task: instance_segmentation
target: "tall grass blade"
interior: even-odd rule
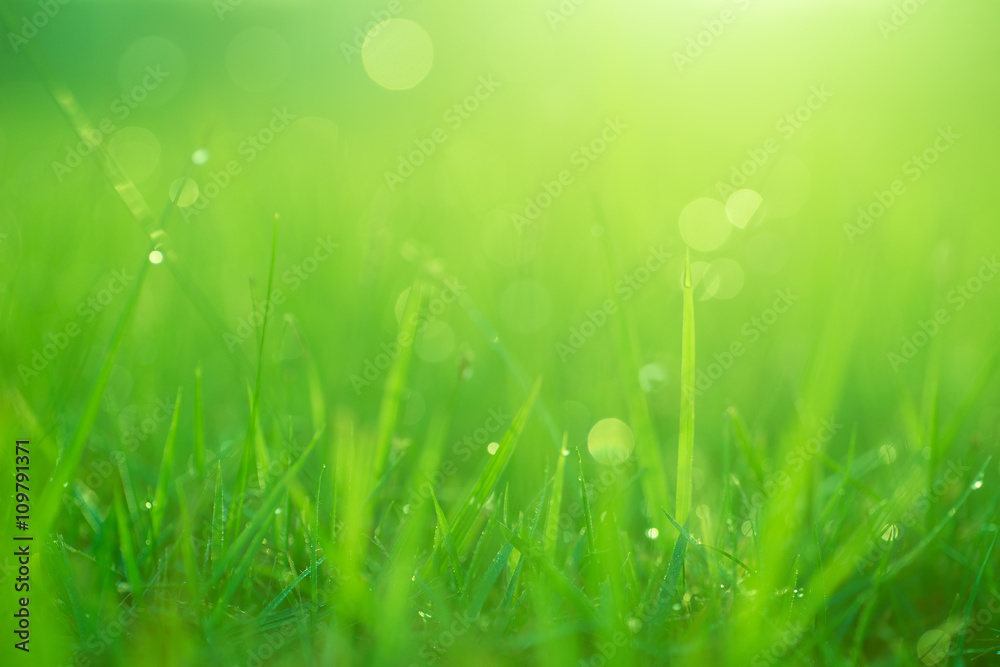
[[[689,251],[685,263],[681,363],[681,394],[678,450],[676,514],[678,523],[682,525],[686,522],[691,507],[693,464],[695,412],[695,331],[693,293]]]
[[[259,408],[264,346],[268,321],[271,308],[270,303],[272,292],[278,233],[279,218],[276,214],[274,221],[272,245],[267,289],[265,297],[265,306],[262,320],[257,359],[257,367],[249,421],[242,452],[242,456],[233,501],[234,505],[230,512],[228,532],[234,537],[239,530],[249,474],[249,469],[256,432],[257,418]]]
[[[159,536],[163,518],[166,511],[168,496],[168,488],[173,477],[175,450],[182,395],[182,390],[179,386],[177,394],[172,418],[165,444],[156,488],[153,503],[152,514],[153,542],[155,543]]]

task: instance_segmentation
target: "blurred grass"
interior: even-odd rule
[[[681,73],[672,57],[729,3],[584,3],[553,30],[545,14],[557,5],[399,5],[434,41],[434,66],[419,87],[385,91],[341,50],[383,5],[244,2],[220,18],[211,3],[74,2],[60,7],[24,49],[0,48],[0,433],[32,439],[32,652],[10,664],[464,664],[783,664],[937,664],[925,643],[943,637],[947,663],[988,663],[1000,648],[992,606],[1000,593],[994,565],[1000,413],[996,339],[1000,284],[989,281],[959,308],[950,298],[999,247],[992,179],[998,149],[996,55],[1000,8],[975,0],[925,5],[886,40],[877,29],[892,2],[753,2]],[[774,135],[781,148],[747,186],[761,193],[765,209],[713,252],[689,249],[692,266],[730,258],[743,270],[742,290],[724,300],[699,273],[686,291],[680,214]],[[853,244],[843,228],[905,174],[904,165],[949,126],[962,136]],[[590,426],[608,416],[629,423],[636,453],[621,467],[601,465],[584,451]],[[448,137],[404,183],[390,192],[384,174],[438,126]],[[510,222],[566,168],[575,180],[522,234]],[[896,374],[887,359],[942,307],[951,318]],[[66,175],[52,166],[105,118],[118,130]],[[202,210],[181,205],[174,183],[189,176],[206,195],[234,159],[241,168]],[[834,95],[787,139],[775,125],[807,100],[812,86],[826,86]],[[116,102],[159,63],[170,75],[122,118]],[[501,84],[456,128],[445,116],[489,75]],[[736,342],[746,349],[693,403],[681,397]],[[573,156],[616,118],[626,129],[580,172]],[[261,26],[274,33],[249,64],[232,59],[233,40]],[[563,361],[558,353],[607,301],[617,310]],[[250,158],[246,140],[268,128],[277,111],[296,117]],[[664,267],[626,293],[652,245],[671,254]],[[798,294],[796,305],[761,327],[778,289]],[[0,14],[14,32],[39,5],[18,1]],[[136,276],[117,293],[108,289],[115,271]],[[13,522],[13,503],[4,503],[3,540]],[[14,571],[0,558],[5,589]],[[841,426],[824,440],[824,419]]]

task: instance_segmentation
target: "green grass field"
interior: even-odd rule
[[[1,665],[277,665],[750,665],[1000,665],[1000,280],[998,210],[1000,6],[986,0],[749,0],[489,2],[226,0],[143,3],[126,0],[13,0],[0,6],[0,479]]]

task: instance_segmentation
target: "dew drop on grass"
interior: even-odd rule
[[[634,436],[629,426],[622,421],[614,418],[607,418],[599,421],[593,426],[588,435],[588,449],[593,458],[604,465],[612,465],[627,460],[631,455],[634,448]]]
[[[495,455],[499,448],[499,444],[496,442],[492,442],[488,445],[487,449],[490,455]]]
[[[896,450],[891,444],[883,444],[879,450],[879,457],[882,463],[886,464],[890,464],[894,462],[896,458]]]
[[[658,538],[659,534],[658,529],[651,527],[646,532],[647,537],[654,540]]]
[[[200,148],[193,153],[191,157],[192,163],[198,166],[201,166],[207,163],[210,157],[209,151],[205,148]]]
[[[983,484],[982,480],[976,480],[971,486],[972,490],[977,490],[981,488]]]
[[[741,531],[743,535],[747,536],[751,535],[753,531],[753,527],[751,521],[744,521],[741,527]]]
[[[147,509],[151,509],[152,507],[152,506],[151,502],[147,501],[145,504],[145,506]]]

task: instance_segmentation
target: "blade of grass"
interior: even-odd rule
[[[466,590],[465,578],[463,574],[461,564],[453,537],[449,528],[448,522],[432,488],[431,491],[431,497],[437,519],[442,543],[444,544],[445,552],[450,562],[460,594],[464,597]]]
[[[475,521],[511,458],[521,433],[526,423],[540,389],[541,382],[539,378],[535,383],[527,399],[513,419],[507,431],[504,435],[495,454],[490,458],[467,499],[461,504],[459,512],[453,523],[453,535],[460,554],[464,553],[466,542]]]
[[[272,245],[268,281],[258,349],[256,374],[249,421],[243,447],[242,456],[229,521],[228,531],[231,537],[235,536],[239,531],[249,474],[249,469],[255,437],[260,398],[264,346],[269,315],[272,309],[271,301],[278,233],[279,216],[275,214],[273,229]]]
[[[543,539],[543,550],[547,558],[554,564],[559,533],[559,515],[561,506],[565,464],[568,452],[566,448],[568,440],[568,433],[564,433],[562,447],[558,455],[556,471],[554,479],[553,494],[550,500]]]
[[[578,479],[583,507],[588,549],[588,554],[597,554],[597,549],[591,507],[587,489],[582,457],[579,448],[577,450],[578,458],[579,474]]]
[[[124,564],[126,576],[133,595],[138,604],[142,602],[144,591],[139,565],[135,553],[131,532],[129,528],[130,524],[123,503],[121,493],[117,484],[115,488],[114,505],[115,516],[121,554]]]
[[[380,480],[389,454],[393,431],[395,430],[401,396],[404,389],[417,332],[420,310],[422,305],[424,288],[423,283],[418,281],[410,288],[400,325],[401,329],[396,341],[399,351],[389,371],[389,375],[383,391],[378,420],[378,427],[373,468],[374,480]]]
[[[173,475],[175,451],[175,447],[182,395],[182,388],[178,387],[173,414],[165,444],[156,488],[154,496],[152,512],[152,524],[153,542],[156,543],[159,537],[160,529],[166,509],[168,497],[168,488]]]
[[[224,520],[224,502],[221,461],[219,461],[217,467],[217,476],[214,496],[210,558],[213,576],[220,576],[225,539]]]
[[[677,493],[676,509],[677,521],[682,525],[686,522],[690,509],[692,497],[693,458],[695,413],[695,331],[693,293],[690,263],[690,254],[688,251],[685,261],[683,318],[682,327],[680,422],[678,442]]]
[[[194,451],[193,456],[195,469],[199,477],[203,479],[206,475],[205,462],[205,442],[202,385],[202,369],[200,363],[196,369],[195,378],[194,413],[193,421],[194,433],[193,446],[194,444]]]

